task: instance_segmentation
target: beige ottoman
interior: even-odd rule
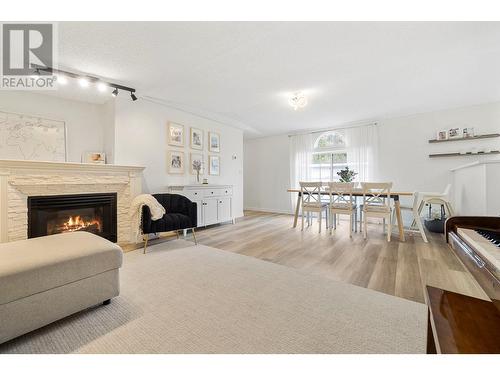
[[[111,298],[119,295],[119,269],[122,264],[122,251],[119,246],[105,239],[87,232],[74,232],[0,244],[0,343],[4,342],[87,308],[101,303],[108,304]]]

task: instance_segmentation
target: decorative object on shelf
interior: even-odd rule
[[[474,128],[472,127],[466,127],[468,128],[463,128],[462,132],[463,138],[470,138],[474,137]]]
[[[199,153],[191,153],[190,156],[190,164],[191,174],[195,174],[197,177],[197,181],[199,184],[200,180],[200,174],[203,174],[203,155]]]
[[[436,140],[440,141],[447,140],[448,138],[448,131],[446,130],[441,130],[437,132],[437,135]]]
[[[457,128],[450,128],[448,132],[448,138],[450,139],[461,138],[462,136],[461,128],[455,127]]]
[[[344,182],[346,183],[353,182],[355,177],[358,173],[354,172],[356,171],[351,170],[347,167],[346,167],[343,169],[336,173],[340,178],[340,182]]]
[[[209,132],[209,151],[211,152],[215,152],[219,153],[220,151],[220,137],[219,133],[213,132]]]
[[[40,117],[16,113],[12,113],[0,111],[0,159],[6,159],[66,162],[66,133],[65,122],[56,120],[46,119]]]
[[[168,156],[167,162],[168,164],[168,172],[172,174],[183,174],[184,172],[184,154],[183,152],[173,151],[169,151]]]
[[[209,157],[209,174],[212,175],[220,175],[220,160],[219,156],[215,156],[211,155]]]
[[[200,129],[195,128],[191,127],[190,130],[190,145],[192,149],[203,150],[203,131]]]
[[[208,179],[206,178],[203,179],[203,184],[207,185],[208,183]]]
[[[184,145],[184,127],[183,125],[171,122],[168,122],[167,127],[167,133],[168,143],[169,145],[183,147]]]
[[[82,154],[82,163],[105,164],[106,157],[105,159],[105,153],[101,152],[86,152]]]
[[[491,133],[493,134],[473,135],[466,137],[459,137],[451,139],[441,139],[443,140],[438,139],[434,139],[427,141],[430,143],[435,143],[453,141],[473,140],[480,139],[484,139],[491,138],[500,137],[500,134],[496,133]]]

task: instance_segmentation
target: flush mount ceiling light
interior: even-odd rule
[[[56,83],[64,85],[68,83],[68,78],[72,78],[78,80],[79,84],[82,88],[87,88],[91,85],[101,92],[105,92],[110,89],[114,89],[111,94],[115,98],[118,94],[119,90],[128,91],[132,100],[135,101],[139,98],[135,95],[136,89],[118,84],[101,80],[99,78],[88,75],[79,74],[49,67],[33,64],[31,64],[31,68],[33,69],[35,74],[40,75],[40,72],[47,72],[56,76]]]
[[[305,107],[308,103],[307,98],[303,92],[296,92],[294,93],[293,93],[289,100],[289,104],[293,107],[294,111]]]

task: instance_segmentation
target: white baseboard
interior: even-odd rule
[[[291,211],[284,210],[270,209],[269,208],[245,207],[244,210],[270,213],[287,214],[292,215],[295,214]]]

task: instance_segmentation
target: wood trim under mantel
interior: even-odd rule
[[[5,169],[28,170],[61,170],[83,172],[141,172],[146,168],[141,166],[129,166],[109,164],[94,164],[86,163],[64,162],[37,161],[17,160],[12,160],[0,159],[0,170]]]

